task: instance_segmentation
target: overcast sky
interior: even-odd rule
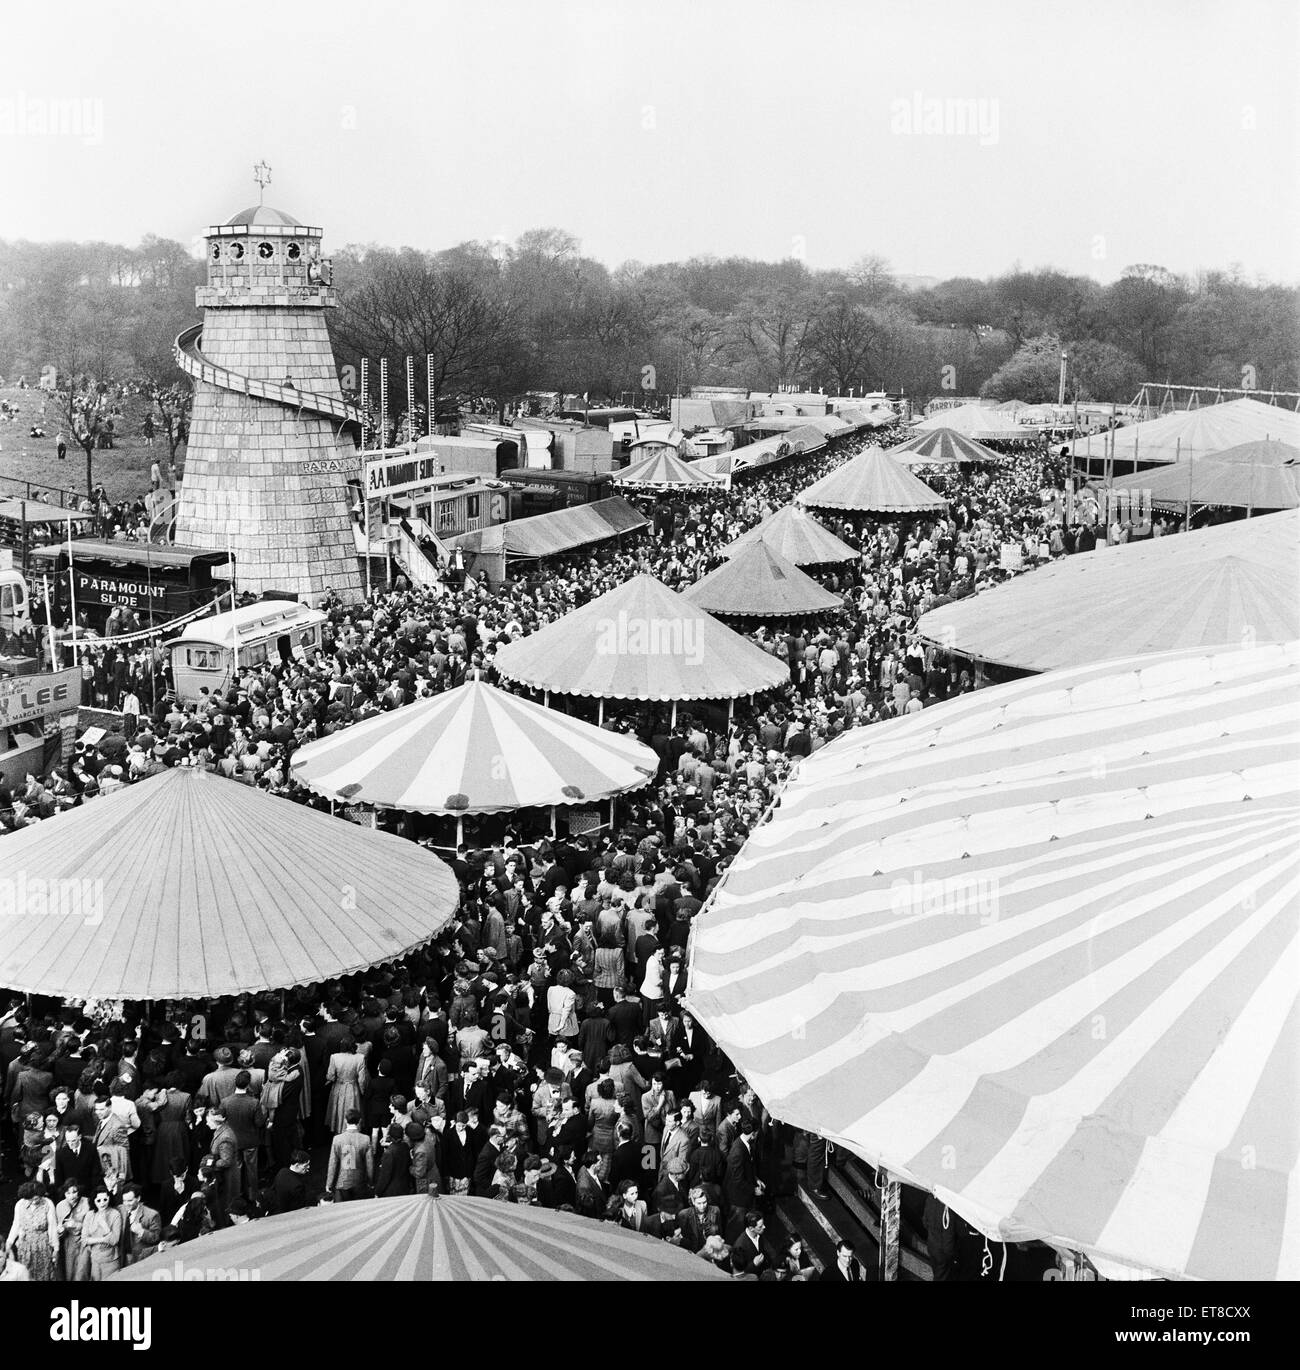
[[[267,202],[325,230],[327,248],[364,241],[435,248],[555,225],[579,236],[584,252],[605,262],[674,260],[697,254],[805,258],[811,267],[846,265],[867,252],[885,257],[896,272],[944,277],[1048,264],[1110,280],[1137,261],[1184,271],[1240,264],[1248,275],[1300,280],[1297,183],[1300,4],[1295,0],[768,0],[473,0],[469,3],[134,0],[121,4],[7,5],[0,64],[0,238],[138,240],[147,232],[186,240],[256,200],[251,165],[263,157],[273,168]]]

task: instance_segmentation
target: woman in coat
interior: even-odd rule
[[[620,1226],[639,1232],[644,1231],[648,1218],[648,1210],[646,1202],[640,1199],[637,1181],[627,1179],[620,1184],[618,1192],[619,1205],[617,1220]]]
[[[377,1198],[393,1197],[412,1194],[414,1189],[411,1177],[411,1151],[402,1126],[394,1122],[387,1130],[387,1138],[375,1183],[375,1194]]]
[[[573,988],[573,973],[567,970],[561,970],[557,978],[557,983],[547,990],[546,1005],[548,1017],[547,1031],[552,1038],[569,1044],[577,1037],[579,1029],[576,1014],[577,996]]]
[[[123,1229],[123,1220],[119,1209],[111,1207],[109,1190],[101,1185],[95,1190],[91,1209],[82,1222],[81,1243],[89,1264],[87,1277],[90,1282],[100,1282],[120,1270]]]
[[[612,1155],[615,1147],[615,1129],[622,1112],[616,1101],[616,1088],[613,1078],[605,1078],[598,1082],[596,1094],[588,1110],[589,1147],[602,1156]]]
[[[326,1114],[326,1125],[331,1134],[337,1135],[345,1130],[347,1112],[355,1108],[364,1115],[364,1091],[368,1081],[364,1057],[356,1052],[355,1044],[350,1036],[340,1040],[339,1049],[330,1056],[325,1082],[329,1092]]]
[[[172,1071],[166,1076],[164,1094],[159,1108],[154,1112],[155,1143],[152,1157],[150,1179],[161,1188],[170,1186],[174,1172],[174,1163],[180,1161],[187,1170],[191,1156],[190,1145],[191,1136],[188,1125],[192,1096],[183,1090],[181,1074]]]
[[[83,1251],[81,1236],[84,1220],[90,1211],[90,1200],[83,1195],[78,1181],[70,1179],[62,1186],[62,1196],[55,1206],[55,1219],[60,1238],[61,1248],[60,1269],[62,1278],[67,1281],[84,1281],[88,1275],[88,1260]]]

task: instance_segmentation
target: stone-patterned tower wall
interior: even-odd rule
[[[177,521],[177,540],[190,545],[235,551],[239,590],[285,590],[314,602],[329,588],[351,601],[362,594],[362,574],[348,504],[347,479],[359,474],[356,413],[343,400],[323,310],[334,303],[328,264],[319,258],[319,229],[305,227],[274,210],[258,208],[209,231],[209,284],[196,292],[205,320],[177,340],[177,360],[193,379],[195,393]]]

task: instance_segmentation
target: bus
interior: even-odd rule
[[[46,574],[55,590],[54,619],[60,627],[71,623],[71,607],[74,602],[77,618],[101,633],[112,610],[120,605],[135,611],[143,627],[163,623],[201,608],[230,591],[229,581],[215,577],[216,568],[226,567],[229,575],[229,552],[192,547],[83,539],[32,549],[33,581]]]

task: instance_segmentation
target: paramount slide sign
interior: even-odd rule
[[[61,672],[0,678],[0,726],[10,726],[55,713],[69,712],[80,706],[81,674],[80,669],[72,668]]]
[[[437,454],[431,453],[422,455],[412,454],[365,462],[365,487],[368,498],[379,498],[425,485],[443,474],[443,462]]]

